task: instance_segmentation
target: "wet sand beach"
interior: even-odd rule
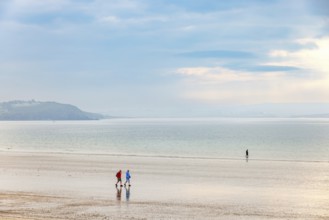
[[[205,159],[102,155],[43,153],[0,152],[0,173],[1,177],[0,202],[0,219],[147,219],[329,219],[329,187],[328,162],[259,161],[255,160]],[[132,176],[132,188],[115,188],[115,173],[119,168],[124,172],[129,168]]]

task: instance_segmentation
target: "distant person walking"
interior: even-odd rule
[[[130,184],[130,180],[131,176],[129,170],[127,170],[126,173],[126,180],[124,184],[125,187],[127,182],[129,187],[132,186]]]
[[[117,186],[120,181],[120,187],[124,186],[122,184],[121,176],[122,172],[123,171],[119,170],[116,175],[117,181],[117,183],[115,184],[117,188]]]
[[[250,157],[249,156],[249,153],[247,148],[246,153],[246,158]]]

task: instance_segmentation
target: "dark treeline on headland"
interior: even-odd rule
[[[81,111],[78,107],[72,105],[53,102],[43,102],[32,100],[30,101],[14,101],[4,102],[0,103],[0,120],[6,120],[10,121],[21,120],[97,120],[107,118],[103,115]]]

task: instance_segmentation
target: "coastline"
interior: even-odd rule
[[[190,159],[197,160],[213,160],[220,161],[218,160],[227,161],[245,161],[248,159],[248,161],[271,162],[276,162],[299,163],[329,163],[329,160],[314,160],[292,159],[279,159],[259,158],[246,158],[245,156],[237,157],[220,157],[198,156],[186,156],[166,155],[144,154],[129,154],[119,153],[97,152],[89,152],[57,151],[24,151],[18,150],[20,151],[14,151],[10,149],[8,150],[0,150],[0,154],[32,155],[47,156],[54,155],[58,156],[63,155],[84,156],[107,157],[140,158],[148,158],[171,159],[185,159],[192,160]]]
[[[197,160],[189,158],[182,159],[178,158],[138,157],[102,155],[11,152],[0,152],[1,174],[2,178],[0,196],[1,200],[0,217],[4,219],[150,219],[289,219],[323,219],[329,217],[329,212],[326,208],[328,193],[326,182],[328,177],[322,174],[329,169],[329,163],[284,163],[276,161],[266,162],[262,161],[224,160]],[[130,169],[132,173],[132,186],[128,196],[125,187],[119,194],[114,185],[115,181],[115,172],[119,169]],[[301,179],[308,174],[308,183]]]

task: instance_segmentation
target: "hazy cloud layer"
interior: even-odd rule
[[[329,55],[328,1],[324,0],[275,0],[271,1],[251,0],[217,1],[212,0],[200,1],[179,0],[170,2],[162,0],[85,0],[81,1],[67,0],[5,0],[0,2],[0,72],[0,100],[23,99],[50,100],[75,104],[90,111],[105,112],[110,114],[156,116],[180,115],[190,109],[203,109],[203,112],[228,103],[260,103],[315,102],[324,103],[329,102],[328,75],[329,70],[326,59]]]
[[[325,0],[308,0],[308,3],[311,8],[312,10],[313,8],[314,13],[318,15],[325,16],[329,16],[329,1]]]
[[[254,58],[255,56],[254,54],[249,52],[243,51],[237,51],[219,50],[210,50],[208,51],[198,51],[182,53],[180,55],[193,58],[219,58],[238,59],[245,59]]]

